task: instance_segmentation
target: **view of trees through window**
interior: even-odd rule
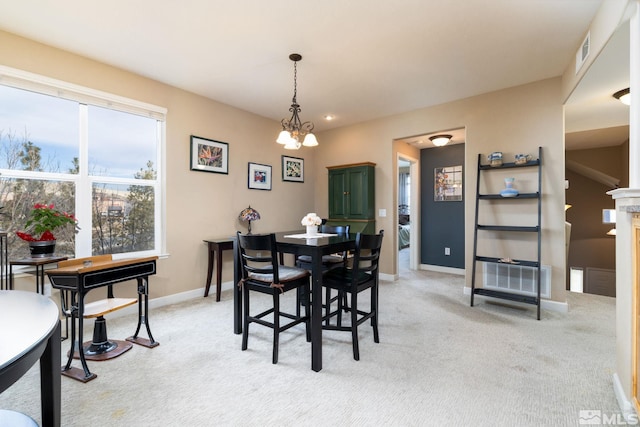
[[[9,258],[21,258],[29,255],[28,245],[16,236],[16,232],[23,231],[30,212],[35,204],[53,204],[57,210],[74,214],[77,218],[80,229],[77,234],[71,225],[53,231],[56,238],[56,253],[71,256],[82,256],[158,250],[156,237],[157,201],[159,181],[156,167],[159,139],[156,119],[81,103],[15,88],[0,85],[0,230],[8,232]]]

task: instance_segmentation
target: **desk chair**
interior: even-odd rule
[[[242,235],[237,231],[238,253],[242,269],[242,277],[238,285],[242,288],[243,298],[243,327],[242,350],[247,350],[248,344],[249,324],[256,323],[273,329],[273,348],[272,363],[276,364],[278,359],[279,333],[301,323],[305,322],[307,343],[311,341],[310,330],[310,305],[308,300],[304,303],[305,315],[284,313],[280,309],[280,295],[292,289],[304,288],[308,295],[310,291],[310,274],[308,270],[279,264],[276,243],[275,234],[252,235]],[[250,291],[258,292],[272,295],[273,301],[272,307],[258,314],[250,315]],[[281,316],[292,320],[281,326],[280,322]],[[273,315],[273,321],[268,321],[263,318],[271,314]]]
[[[84,304],[84,319],[95,318],[92,341],[84,343],[80,346],[85,355],[85,359],[99,361],[106,360],[114,358],[131,349],[132,344],[125,341],[108,339],[106,321],[104,316],[110,313],[134,304],[138,301],[136,298],[118,298],[114,297],[113,288],[110,284],[107,290],[107,298]],[[65,290],[60,290],[61,306],[61,310],[66,320],[76,317],[78,309],[78,293]],[[70,265],[77,264],[77,260],[64,261],[59,263],[59,267],[64,267]],[[75,339],[75,320],[72,320],[72,339]],[[75,358],[79,358],[78,350],[76,349],[73,356]],[[83,337],[78,337],[78,343],[82,342]]]
[[[352,335],[353,356],[355,360],[359,360],[358,331],[358,326],[370,319],[373,328],[374,342],[379,343],[378,324],[378,293],[379,271],[379,260],[384,231],[382,229],[378,235],[367,235],[358,233],[356,237],[356,247],[354,253],[353,264],[351,268],[345,266],[328,270],[323,276],[323,285],[329,289],[335,289],[340,293],[351,295],[351,307],[346,310],[350,312],[351,323],[347,326],[342,324],[343,298],[337,298],[338,306],[337,311],[331,312],[331,307],[327,307],[326,324],[322,327],[328,330],[351,331]],[[358,302],[358,295],[369,288],[371,294],[370,311],[364,311]],[[336,317],[336,323],[331,323],[332,317]]]

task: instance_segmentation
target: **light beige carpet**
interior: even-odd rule
[[[361,360],[353,361],[349,333],[324,332],[324,368],[319,374],[310,370],[310,345],[305,341],[303,325],[281,335],[279,364],[271,365],[271,335],[268,329],[252,325],[248,351],[240,351],[241,337],[232,333],[232,293],[223,291],[221,303],[210,297],[152,310],[148,319],[155,338],[161,345],[153,349],[137,346],[120,357],[106,362],[88,362],[98,378],[86,384],[62,377],[62,426],[313,426],[317,425],[394,426],[577,426],[579,410],[601,410],[609,414],[620,412],[613,393],[612,376],[615,367],[614,298],[569,294],[569,314],[542,311],[542,321],[535,320],[534,306],[524,309],[495,304],[478,297],[476,307],[469,307],[469,297],[463,294],[463,278],[441,273],[404,271],[397,282],[381,282],[380,344],[374,344],[371,329],[367,324],[359,331]],[[0,408],[18,410],[40,420],[39,373],[35,368],[0,396]],[[120,340],[132,334],[136,324],[135,315],[108,319],[109,336]],[[292,295],[286,296],[284,304],[293,305]],[[69,344],[67,340],[63,344],[63,361]],[[257,297],[254,301],[268,303],[268,299]]]

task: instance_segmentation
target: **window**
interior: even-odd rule
[[[161,227],[162,221],[162,154],[165,109],[7,68],[0,67],[0,181],[0,229],[9,231],[10,258],[28,255],[28,246],[20,242],[14,232],[23,231],[29,211],[35,203],[53,204],[60,210],[75,213],[80,227],[76,235],[72,229],[55,230],[57,252],[79,257],[103,254],[159,254],[163,246]]]

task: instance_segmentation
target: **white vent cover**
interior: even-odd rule
[[[583,65],[590,52],[590,32],[588,32],[579,49],[576,55],[576,68],[575,73],[577,74]]]
[[[503,264],[489,263],[483,262],[483,288],[511,292],[537,297],[536,284],[537,268],[512,264]],[[550,298],[550,266],[542,265],[541,270],[540,290],[542,298]]]

